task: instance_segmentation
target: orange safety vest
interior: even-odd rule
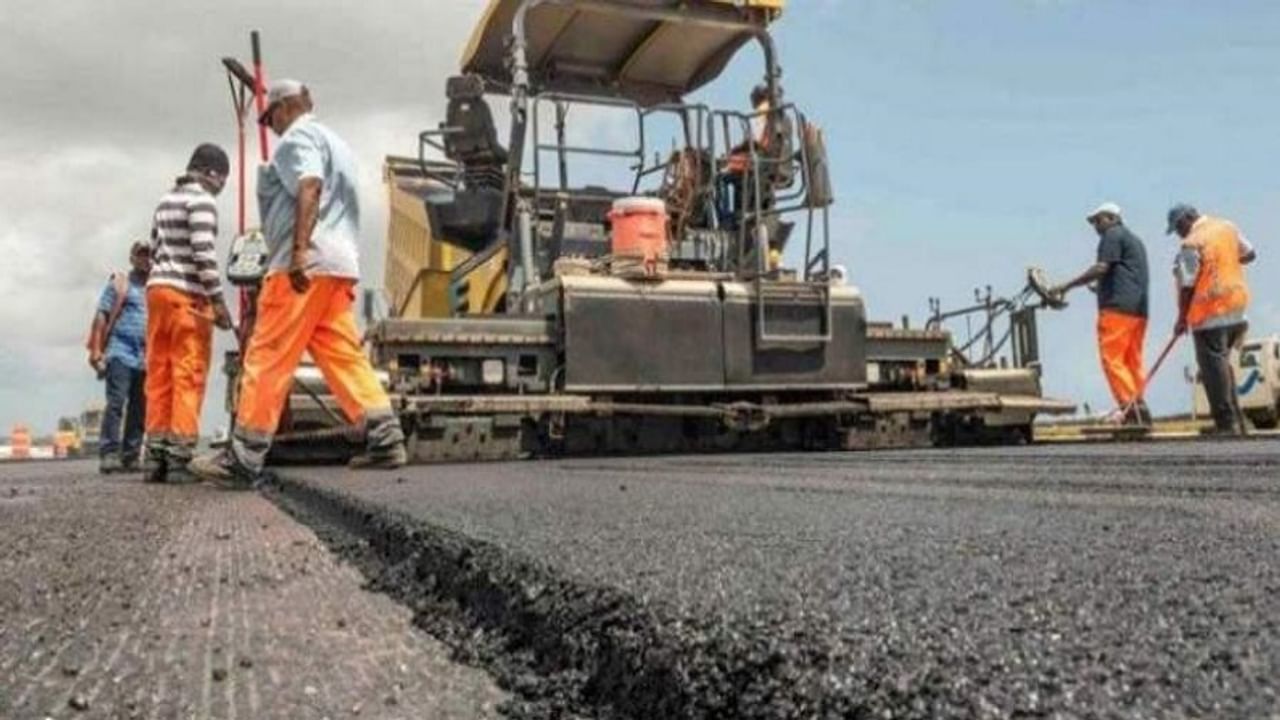
[[[1194,329],[1214,318],[1244,311],[1249,301],[1249,294],[1240,257],[1240,235],[1234,225],[1221,219],[1206,217],[1194,227],[1182,244],[1183,248],[1195,250],[1200,256],[1200,266],[1187,315],[1187,324]]]
[[[761,121],[760,134],[755,141],[759,154],[768,153],[770,146],[775,125],[774,114],[770,112],[770,104],[766,102],[753,109]],[[748,143],[744,140],[743,149],[731,153],[727,159],[726,168],[728,173],[745,175],[749,169],[750,159],[747,149]],[[755,129],[753,128],[749,131],[754,133]]]

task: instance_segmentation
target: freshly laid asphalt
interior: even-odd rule
[[[101,478],[85,463],[22,464],[0,467],[0,717],[173,717],[860,718],[1280,718],[1280,440],[1064,446],[958,451],[582,460],[410,468],[390,473],[352,473],[340,468],[289,468],[267,493],[292,519],[257,494],[143,485],[134,478]]]
[[[349,533],[333,546],[357,559],[378,587],[417,609],[417,621],[499,677],[504,687],[529,700],[530,714],[564,711],[606,717],[855,717],[1280,718],[1280,440],[877,453],[581,460],[412,468],[390,473],[352,473],[340,468],[282,470],[280,501],[305,520]]]

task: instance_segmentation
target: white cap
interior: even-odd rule
[[[280,79],[271,83],[267,91],[266,108],[259,118],[259,123],[264,124],[269,120],[272,111],[277,104],[288,98],[300,96],[306,91],[306,87],[299,81],[291,79]]]
[[[1117,217],[1121,217],[1121,209],[1115,202],[1105,202],[1090,213],[1087,217],[1088,220],[1092,220],[1103,214],[1109,214]]]

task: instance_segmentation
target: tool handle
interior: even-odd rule
[[[1146,390],[1152,379],[1158,372],[1182,335],[1175,333],[1166,344],[1163,350],[1150,370],[1143,379],[1143,380],[1134,399],[1122,409],[1127,415],[1143,398]]]

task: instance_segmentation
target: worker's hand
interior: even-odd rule
[[[1059,285],[1048,287],[1045,291],[1045,300],[1047,305],[1052,309],[1062,309],[1067,307],[1066,298],[1068,290],[1065,286]]]
[[[218,301],[213,304],[213,321],[216,327],[224,331],[231,330],[233,326],[232,318],[224,302]]]
[[[309,287],[310,281],[306,269],[306,253],[302,252],[294,251],[292,255],[289,270],[289,277],[291,285],[294,291],[299,294],[305,293]]]
[[[1179,337],[1187,333],[1188,328],[1186,318],[1179,318],[1176,322],[1173,330],[1175,337]]]
[[[88,361],[91,368],[101,376],[105,371],[105,366],[103,352],[95,350],[90,352]]]

